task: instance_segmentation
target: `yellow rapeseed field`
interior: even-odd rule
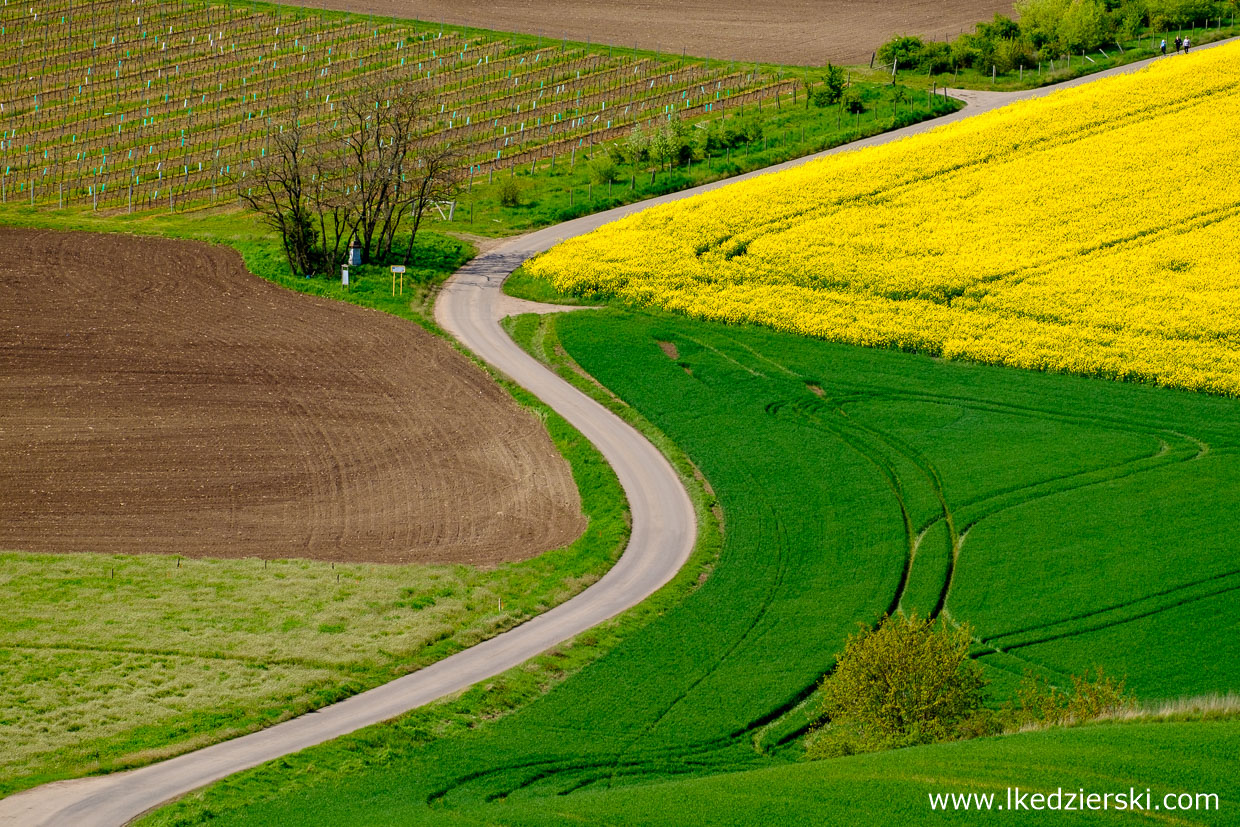
[[[528,265],[533,273],[577,294],[611,295],[712,320],[751,323],[857,345],[899,348],[1017,367],[1137,380],[1240,396],[1240,44],[1166,59],[1139,73],[1106,79],[959,122],[889,145],[839,155],[646,211],[559,246]]]

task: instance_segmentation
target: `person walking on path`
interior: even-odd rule
[[[1162,56],[1166,56],[1167,52],[1167,42],[1165,38],[1163,38],[1160,45],[1160,49]]]
[[[1177,36],[1174,43],[1176,53],[1178,54],[1182,48],[1183,40],[1181,37]]]
[[[1185,36],[1183,43],[1183,50],[1186,55],[1188,54],[1190,45],[1190,38]]]

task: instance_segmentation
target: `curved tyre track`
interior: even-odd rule
[[[507,337],[497,322],[510,306],[500,291],[503,280],[523,261],[561,241],[656,204],[670,202],[746,178],[795,166],[830,154],[889,142],[1016,101],[1141,68],[1148,60],[1054,86],[1014,93],[965,92],[956,94],[970,105],[957,113],[737,177],[573,220],[508,242],[474,260],[448,281],[436,305],[436,319],[476,354],[533,392],[589,438],[612,464],[630,500],[634,529],[628,546],[617,565],[597,583],[564,604],[516,628],[388,684],[276,726],[133,771],[45,785],[0,801],[0,824],[102,826],[122,825],[159,805],[226,776],[399,715],[495,675],[639,603],[673,577],[687,559],[695,538],[696,523],[690,499],[667,460],[637,432],[534,360]]]

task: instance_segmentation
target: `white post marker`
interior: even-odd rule
[[[349,285],[349,266],[347,264],[342,265],[341,274],[342,272],[341,280],[342,286],[346,288],[346,290]]]
[[[390,269],[392,274],[392,293],[394,297],[396,294],[396,278],[397,274],[400,274],[400,293],[403,295],[404,274],[406,269],[403,265],[392,265]]]

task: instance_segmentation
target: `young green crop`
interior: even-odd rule
[[[933,604],[923,610],[972,624],[980,639],[973,651],[1001,698],[1028,667],[1057,680],[1099,664],[1145,699],[1228,690],[1240,684],[1236,602],[1215,596],[1185,603],[1200,579],[1232,570],[1221,550],[1240,527],[1233,513],[1208,509],[1215,496],[1236,496],[1240,464],[1240,402],[1216,397],[934,360],[925,357],[827,344],[754,328],[723,327],[679,318],[608,311],[570,314],[513,328],[551,353],[562,346],[582,367],[648,418],[694,459],[718,497],[725,527],[724,551],[708,579],[680,605],[527,709],[467,736],[409,749],[381,726],[368,736],[389,751],[356,773],[346,751],[327,746],[290,760],[298,773],[258,770],[200,803],[224,823],[272,824],[314,814],[326,820],[503,821],[506,813],[569,812],[595,791],[682,775],[709,775],[788,762],[804,722],[784,728],[779,721],[816,687],[849,633],[908,599]],[[1005,649],[999,636],[1050,621],[1079,634]],[[1025,509],[1045,510],[1046,532],[1026,534]],[[1179,624],[1179,613],[1209,605],[1212,623]],[[936,557],[915,548],[918,538],[944,546]],[[682,822],[698,811],[684,805],[664,817]],[[1130,528],[1095,518],[1127,511]],[[1165,532],[1175,529],[1192,543],[1169,546]],[[1096,631],[1075,626],[1086,610]]]
[[[1240,736],[1240,721],[1116,724],[1040,732],[954,744],[944,744],[840,759],[639,786],[585,791],[550,803],[545,800],[498,802],[457,813],[453,824],[541,825],[571,823],[632,825],[636,827],[678,827],[686,823],[711,827],[770,824],[811,827],[853,827],[860,824],[938,825],[947,824],[989,825],[1004,819],[1032,825],[1095,824],[1129,825],[1141,817],[1169,816],[1178,824],[1212,827],[1240,824],[1240,785],[1233,770],[1234,743]],[[999,811],[946,812],[931,807],[931,796],[992,794],[991,808],[1022,806],[1009,820]],[[1096,793],[1095,807],[1109,794],[1108,811],[1092,811],[1062,794],[1054,801],[1073,810],[1032,809],[1030,793],[1053,794],[1058,790],[1077,795]],[[1136,795],[1143,811],[1115,806],[1120,796]],[[295,805],[281,810],[293,822],[301,815]],[[1176,813],[1166,812],[1166,803],[1192,805]]]

